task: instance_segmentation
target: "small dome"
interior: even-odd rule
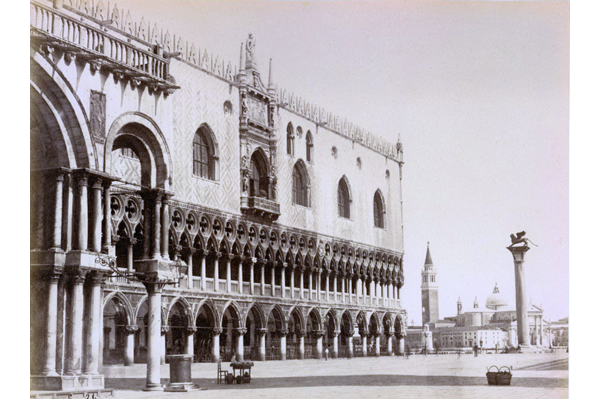
[[[496,284],[494,288],[493,293],[487,297],[486,302],[486,308],[494,310],[498,310],[503,308],[504,307],[508,306],[508,302],[500,295],[499,290],[497,284]]]

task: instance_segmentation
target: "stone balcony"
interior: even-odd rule
[[[280,213],[280,205],[276,201],[261,197],[253,196],[248,197],[242,197],[241,202],[241,210],[246,213],[253,214],[256,216],[274,221],[279,217]]]
[[[161,91],[168,95],[180,87],[174,84],[173,79],[169,74],[169,67],[170,55],[165,55],[158,47],[152,52],[142,46],[112,32],[108,32],[104,21],[97,21],[87,18],[83,18],[65,9],[57,10],[48,5],[35,1],[30,2],[30,16],[31,44],[37,46],[41,52],[48,53],[56,50],[64,54],[65,62],[69,63],[74,60],[89,63],[90,70],[94,72],[102,68],[114,74],[115,78],[130,81],[133,86],[142,85],[147,86],[150,91]]]

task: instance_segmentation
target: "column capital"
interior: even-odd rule
[[[188,326],[187,325],[186,330],[187,335],[191,335],[197,332],[197,327],[193,326]]]
[[[242,336],[246,334],[247,332],[247,328],[236,328],[236,330],[235,330],[238,335],[242,335]]]
[[[251,257],[247,259],[249,260],[249,262],[253,265],[257,263],[258,259],[255,257]]]
[[[220,258],[222,258],[226,260],[226,261],[230,261],[234,259],[236,256],[235,254],[231,253],[218,253],[216,254],[221,254]]]
[[[288,265],[288,263],[286,262],[282,262],[281,264],[283,268],[286,268]]]
[[[223,328],[221,327],[214,327],[213,330],[213,334],[215,335],[219,335],[223,333]]]
[[[92,271],[91,276],[91,281],[94,286],[99,286],[104,284],[106,279],[106,275],[104,272],[100,271]]]
[[[214,251],[215,257],[220,258],[223,256],[223,253],[216,251],[215,253]]]
[[[257,327],[256,332],[261,335],[265,335],[267,332],[268,331],[267,328],[258,328]]]
[[[78,269],[71,270],[69,273],[73,281],[73,283],[78,284],[83,284],[87,275],[89,271],[81,268],[76,268]]]
[[[168,325],[162,325],[161,328],[161,335],[164,335],[170,331],[171,327]]]
[[[317,331],[313,331],[314,335],[318,338],[319,338],[324,336],[326,332],[323,330],[315,330]]]
[[[129,245],[132,245],[133,246],[137,244],[138,241],[139,240],[134,237],[129,237],[125,239],[128,241]]]
[[[61,268],[55,267],[54,266],[49,268],[44,271],[42,277],[46,280],[55,283],[57,283],[60,279],[65,269]]]
[[[304,337],[306,336],[306,332],[305,330],[301,330],[297,332],[296,331],[296,335],[299,337]]]
[[[101,177],[95,176],[91,176],[90,179],[92,183],[92,189],[101,190],[102,188],[102,184],[103,180]]]
[[[116,245],[117,242],[121,239],[119,235],[115,234],[113,234],[112,236],[111,234],[111,239],[112,245]]]
[[[125,329],[128,335],[129,334],[134,334],[140,330],[139,326],[135,325],[127,325],[126,324]]]
[[[335,337],[340,336],[338,335],[342,332],[339,330],[335,330],[334,329],[333,334]]]
[[[198,249],[197,249],[193,247],[188,247],[187,249],[192,255],[195,254]]]
[[[277,333],[280,337],[287,336],[289,334],[289,330],[287,329],[281,329],[277,331]]]

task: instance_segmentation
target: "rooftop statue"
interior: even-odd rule
[[[246,62],[249,63],[254,63],[254,53],[255,43],[252,34],[249,34],[249,36],[246,43]]]

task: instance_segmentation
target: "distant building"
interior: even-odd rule
[[[480,307],[476,296],[471,308],[464,308],[460,296],[457,302],[457,316],[439,319],[438,286],[436,279],[437,272],[433,264],[428,243],[424,268],[422,272],[422,304],[423,326],[427,326],[433,335],[433,347],[439,350],[446,350],[477,346],[488,349],[503,348],[507,347],[514,348],[518,347],[517,326],[517,314],[516,309],[509,308],[509,302],[500,294],[499,287],[495,285],[493,291],[487,298],[484,307]],[[555,343],[568,342],[568,319],[564,319],[552,324],[552,329],[549,322],[543,319],[543,308],[530,303],[528,307],[528,311],[530,342],[532,346],[547,347]],[[409,326],[408,330],[407,343],[420,343],[423,348],[425,341],[424,330],[420,331],[421,339],[416,338],[417,329],[413,329]]]
[[[561,319],[557,321],[552,321],[550,325],[550,341],[553,347],[561,347],[568,346],[569,340],[568,333],[569,335],[569,318],[567,317]]]

